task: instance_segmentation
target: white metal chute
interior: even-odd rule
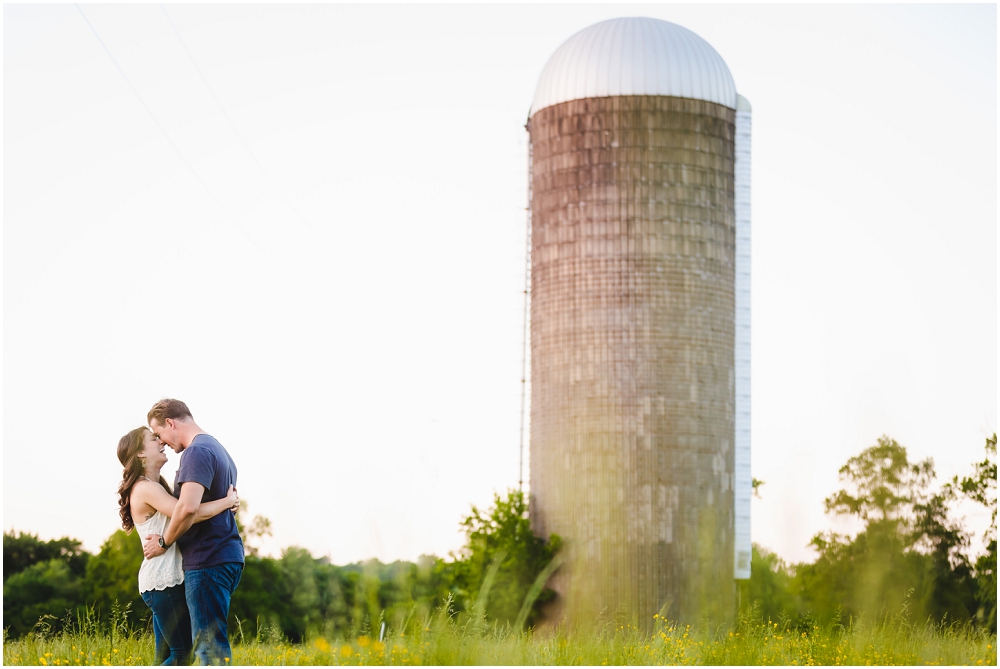
[[[735,528],[734,535],[734,575],[736,579],[749,579],[751,574],[751,560],[752,552],[750,511],[752,490],[751,465],[751,291],[751,146],[752,112],[750,102],[741,95],[736,95],[735,181],[736,260],[735,327],[735,358],[736,386],[734,490],[735,494],[734,505]]]

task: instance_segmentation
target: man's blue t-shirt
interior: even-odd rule
[[[235,520],[235,515],[227,510],[203,522],[194,524],[177,541],[185,570],[201,569],[225,563],[244,563],[244,549]],[[182,453],[178,470],[175,478],[174,495],[179,497],[182,485],[188,482],[200,483],[206,489],[201,503],[225,498],[229,485],[237,485],[237,468],[226,450],[216,439],[206,434],[198,434]]]

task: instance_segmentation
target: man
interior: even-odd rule
[[[147,417],[149,427],[159,440],[182,455],[175,479],[174,494],[178,499],[173,515],[163,535],[147,535],[143,548],[146,558],[160,555],[176,540],[182,556],[186,599],[190,615],[196,660],[201,664],[233,663],[227,624],[231,597],[240,580],[244,562],[244,548],[232,513],[225,512],[198,524],[193,524],[194,514],[200,503],[225,498],[229,485],[236,486],[237,472],[235,464],[224,447],[199,427],[185,403],[175,399],[166,399],[154,404]]]

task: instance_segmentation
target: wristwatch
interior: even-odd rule
[[[158,538],[158,543],[159,547],[165,549],[169,548],[170,545],[166,544],[162,535],[161,534]]]

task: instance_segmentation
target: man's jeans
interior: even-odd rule
[[[185,598],[185,585],[179,584],[162,590],[152,590],[141,593],[142,598],[153,613],[153,624],[155,643],[155,665],[189,665],[192,641],[191,628],[188,608]]]
[[[228,629],[227,622],[231,597],[240,581],[243,565],[239,563],[226,563],[202,569],[186,570],[184,584],[191,621],[196,660],[200,664],[232,665],[232,651],[227,637]]]

